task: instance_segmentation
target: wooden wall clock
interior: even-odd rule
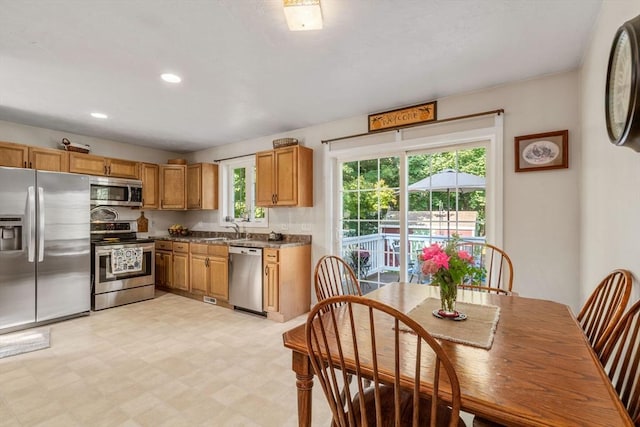
[[[640,152],[640,15],[623,24],[617,31],[614,38],[610,53],[607,72],[605,103],[606,124],[609,138],[612,143],[619,146],[627,146]]]

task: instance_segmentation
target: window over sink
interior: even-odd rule
[[[256,206],[255,199],[256,179],[255,156],[220,162],[220,194],[221,200],[220,221],[221,225],[227,225],[230,223],[236,223],[252,227],[268,227],[268,209]]]

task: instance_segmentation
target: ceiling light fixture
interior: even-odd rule
[[[180,83],[181,81],[182,80],[180,76],[170,73],[163,73],[162,75],[161,73],[161,78],[165,81],[171,83]]]
[[[109,117],[106,114],[97,112],[93,112],[92,111],[91,116],[98,119],[106,119]]]
[[[320,0],[283,0],[284,11],[288,26],[290,31],[317,30],[323,28],[322,11],[321,12]]]

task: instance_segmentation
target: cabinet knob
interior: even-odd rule
[[[264,272],[265,270],[265,276],[269,275],[268,274],[268,266],[265,266]]]
[[[27,163],[28,162],[24,161],[24,168],[27,168]]]

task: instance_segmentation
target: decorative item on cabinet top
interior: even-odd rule
[[[169,159],[168,162],[168,164],[182,165],[186,165],[187,163],[188,162],[184,159]]]
[[[62,144],[64,150],[68,151],[73,152],[85,153],[86,154],[90,152],[90,146],[85,144],[74,143],[70,141],[70,140],[66,138],[62,138],[61,144]]]
[[[290,146],[298,145],[299,141],[295,138],[281,138],[273,140],[273,147],[274,149],[279,148]]]

